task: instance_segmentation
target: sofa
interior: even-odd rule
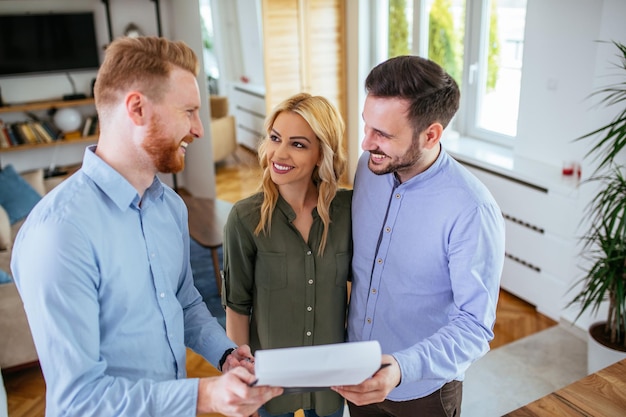
[[[235,119],[233,115],[229,114],[229,104],[227,96],[210,95],[210,101],[211,123],[211,135],[213,154],[213,159],[215,163],[221,162],[231,155],[235,156],[235,152],[237,148],[236,131]]]
[[[11,279],[10,268],[13,241],[27,214],[40,198],[65,178],[61,176],[44,179],[44,171],[40,169],[18,174],[10,165],[0,170],[0,272],[1,276],[0,287],[0,368],[5,369],[22,367],[35,363],[38,359],[21,298],[14,283],[6,280]]]

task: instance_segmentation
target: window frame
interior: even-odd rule
[[[466,0],[464,46],[462,83],[463,88],[459,110],[447,130],[462,137],[470,137],[509,148],[513,148],[516,137],[479,127],[479,112],[483,95],[478,91],[484,83],[487,74],[487,66],[479,63],[487,63],[486,50],[481,46],[487,44],[486,39],[489,35],[489,16],[491,0]],[[412,53],[424,57],[428,57],[428,16],[426,0],[413,0]]]

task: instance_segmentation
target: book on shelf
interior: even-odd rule
[[[3,121],[1,119],[0,122],[0,148],[8,148],[12,146],[12,144],[8,135],[8,131]]]
[[[7,149],[13,147],[24,145],[32,145],[47,144],[65,140],[69,141],[84,138],[90,138],[98,133],[98,121],[97,116],[91,116],[87,125],[78,130],[70,132],[62,132],[53,126],[51,122],[41,119],[17,122],[10,123],[6,123],[0,119],[0,149]]]
[[[38,121],[33,121],[35,122],[30,122],[30,124],[41,143],[50,143],[54,141],[54,139],[50,135],[47,130],[43,127],[42,123]]]
[[[5,135],[9,137],[9,142],[11,146],[17,146],[25,144],[36,144],[49,143],[53,141],[53,139],[40,123],[35,121],[28,121],[24,122],[18,122],[9,124],[4,126]]]
[[[28,139],[24,135],[20,128],[18,123],[6,123],[5,125],[8,136],[12,146],[18,146],[23,144],[28,143]]]
[[[3,131],[0,131],[0,147],[1,149],[5,149],[11,147],[8,138],[4,133]]]
[[[92,123],[93,123],[93,118],[92,116],[88,116],[85,120],[82,131],[82,136],[85,137],[89,135],[89,131],[90,131]]]
[[[53,140],[57,140],[60,136],[61,131],[55,127],[53,123],[47,120],[39,118],[35,113],[29,112],[25,112],[32,120],[35,124],[41,126],[47,133],[45,139],[50,138]],[[45,142],[47,143],[50,141],[46,140]]]
[[[88,137],[97,134],[98,130],[98,119],[97,115],[93,115],[87,117],[83,126],[82,131],[82,136],[84,137]]]
[[[91,127],[88,133],[89,136],[96,135],[99,133],[99,120],[97,115],[96,115],[94,116],[93,117],[93,123],[92,121]]]
[[[19,123],[10,123],[9,127],[13,133],[19,145],[27,144],[28,140],[24,135],[20,128]]]
[[[26,121],[22,122],[22,129],[25,130],[30,141],[29,143],[36,144],[41,143],[45,143],[44,139],[36,129],[33,122],[38,122],[40,119],[34,113],[30,112],[25,112],[30,119]]]
[[[29,144],[37,144],[38,142],[37,138],[31,128],[28,124],[28,122],[21,122],[19,123],[18,124],[18,130],[21,132],[24,139],[24,143]]]
[[[57,140],[62,137],[61,136],[61,132],[62,133],[59,129],[55,127],[53,123],[47,120],[41,120],[41,122],[42,126],[46,129],[53,140]]]
[[[26,134],[29,139],[29,143],[35,144],[39,144],[48,143],[52,142],[52,138],[44,131],[39,122],[35,121],[28,121],[22,123],[22,128]]]
[[[20,140],[15,133],[13,124],[6,124],[5,126],[8,133],[9,138],[12,144],[12,146],[17,146],[21,144]]]
[[[45,140],[37,130],[35,125],[34,122],[25,122],[26,127],[31,131],[34,136],[36,144],[45,143]]]

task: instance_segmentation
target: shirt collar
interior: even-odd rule
[[[293,222],[296,218],[296,214],[292,207],[283,198],[279,193],[278,198],[276,205],[276,208],[282,212],[289,222]],[[313,210],[312,215],[314,219],[318,217],[317,206]]]
[[[83,161],[82,170],[102,191],[106,195],[122,210],[125,210],[132,205],[138,207],[141,199],[134,187],[119,173],[98,156],[95,152],[97,145],[91,145],[85,151]],[[145,192],[143,198],[144,202],[163,198],[164,192],[163,186],[159,179],[155,176],[152,184]]]
[[[393,182],[395,187],[402,185],[420,184],[428,180],[437,174],[445,163],[448,157],[443,147],[439,143],[440,149],[439,154],[437,158],[430,167],[401,184],[394,172],[393,178]]]

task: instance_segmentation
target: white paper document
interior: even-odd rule
[[[314,346],[260,350],[255,353],[255,371],[257,379],[256,385],[265,385],[285,387],[303,388],[298,391],[309,391],[319,388],[341,385],[353,385],[358,384],[370,377],[381,367],[381,349],[378,341],[365,341]]]

